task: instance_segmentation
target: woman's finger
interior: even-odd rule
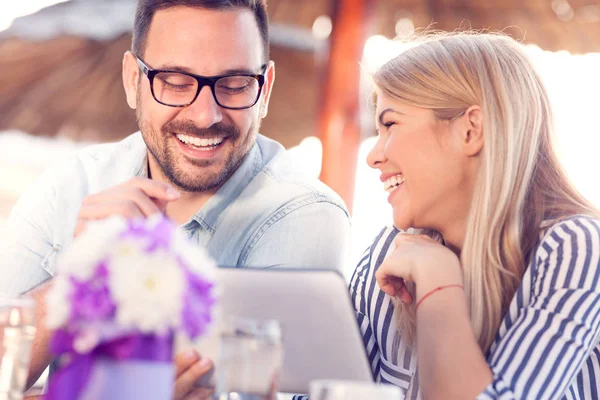
[[[412,304],[413,300],[413,296],[412,295],[406,286],[405,284],[404,286],[397,291],[396,295],[397,299],[398,297],[402,303],[407,304]]]

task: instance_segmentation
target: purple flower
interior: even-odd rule
[[[53,336],[50,342],[50,351],[55,355],[59,355],[73,351],[73,342],[75,338],[75,333],[70,331],[66,329],[57,329],[53,334]]]
[[[152,228],[148,235],[149,243],[147,247],[146,246],[146,251],[150,253],[155,251],[158,249],[169,249],[170,247],[171,241],[175,231],[175,225],[166,217],[162,216],[158,222]]]
[[[146,228],[146,224],[144,219],[131,219],[127,221],[127,230],[123,231],[120,236],[123,238],[133,237],[134,238],[142,238],[146,236],[148,232]]]
[[[127,230],[122,233],[121,237],[138,239],[145,242],[144,252],[152,253],[159,249],[170,249],[171,240],[175,230],[175,226],[168,218],[162,215],[152,217],[151,222],[141,219],[129,220]]]
[[[85,247],[73,247],[82,255],[72,262],[64,277],[55,297],[68,305],[56,319],[56,328],[65,329],[65,334],[59,333],[57,347],[74,346],[76,352],[85,353],[108,337],[105,333],[107,327],[125,328],[133,332],[155,334],[180,330],[193,340],[206,332],[212,320],[212,311],[215,303],[214,286],[210,278],[197,271],[211,271],[215,263],[200,249],[184,240],[184,235],[177,231],[177,226],[164,215],[156,215],[147,219],[121,220],[118,227],[115,223],[110,235],[99,222],[97,232],[104,232],[107,237],[112,236],[112,242],[104,241],[102,245],[90,237]],[[85,255],[91,252],[98,255],[85,264]],[[86,268],[86,274],[75,274],[84,264]],[[74,335],[74,344],[68,345],[70,339],[67,333]]]
[[[188,285],[185,295],[182,319],[182,328],[190,338],[195,338],[203,334],[206,330],[212,319],[211,313],[212,307],[216,300],[213,295],[213,290],[214,284],[193,273],[186,268],[184,269]]]
[[[74,322],[103,320],[114,316],[116,307],[111,297],[108,285],[108,277],[109,273],[106,265],[106,261],[102,261],[90,279],[86,281],[80,281],[73,277],[70,278],[73,289],[71,296],[72,308],[71,321]]]

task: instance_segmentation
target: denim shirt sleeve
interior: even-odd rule
[[[321,201],[306,204],[294,209],[287,213],[281,211],[273,215],[265,229],[257,233],[242,256],[242,266],[261,267],[312,267],[336,269],[342,271],[347,261],[350,241],[350,222],[347,212],[341,207],[330,202]]]
[[[21,197],[13,208],[0,236],[0,295],[16,296],[32,289],[51,277],[50,269],[45,268],[60,249],[52,243],[52,225],[55,209],[56,187],[52,178],[55,171],[49,170],[41,175],[30,187],[28,191]]]

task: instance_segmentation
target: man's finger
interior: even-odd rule
[[[183,400],[209,400],[213,398],[211,396],[215,393],[214,389],[204,388],[195,388],[184,397]]]
[[[123,187],[135,187],[141,189],[149,197],[161,200],[171,201],[176,200],[180,197],[180,193],[171,185],[161,182],[144,178],[134,178],[121,185]]]
[[[158,206],[165,203],[162,202],[156,202],[146,195],[146,193],[139,188],[133,187],[117,187],[97,194],[83,202],[86,207],[106,204],[118,202],[133,202],[138,208],[141,211],[142,215],[147,217],[165,211]]]
[[[159,206],[162,206],[163,202],[158,203],[153,201],[145,192],[138,188],[128,188],[124,193],[127,197],[129,199],[134,202],[146,217],[159,213],[163,212],[165,208],[159,208]]]
[[[74,235],[75,239],[77,237],[84,231],[87,224],[87,221],[80,219],[78,219],[76,223],[75,232],[74,230]]]
[[[124,200],[122,201],[118,201],[100,204],[88,205],[81,208],[78,219],[89,220],[96,220],[105,218],[116,215],[120,215],[129,219],[143,217],[143,213],[135,203],[131,201]]]
[[[174,362],[176,367],[176,371],[175,378],[179,377],[183,372],[199,361],[200,357],[197,351],[192,349],[186,351],[178,353],[175,357]]]
[[[202,358],[180,374],[175,381],[175,392],[174,399],[182,399],[194,389],[194,383],[204,375],[210,372],[212,368],[212,361],[206,357],[202,357]]]

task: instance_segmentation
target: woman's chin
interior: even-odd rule
[[[399,229],[400,230],[406,230],[413,227],[411,219],[409,217],[408,219],[406,215],[396,215],[396,213],[394,213],[393,223],[395,228]]]

